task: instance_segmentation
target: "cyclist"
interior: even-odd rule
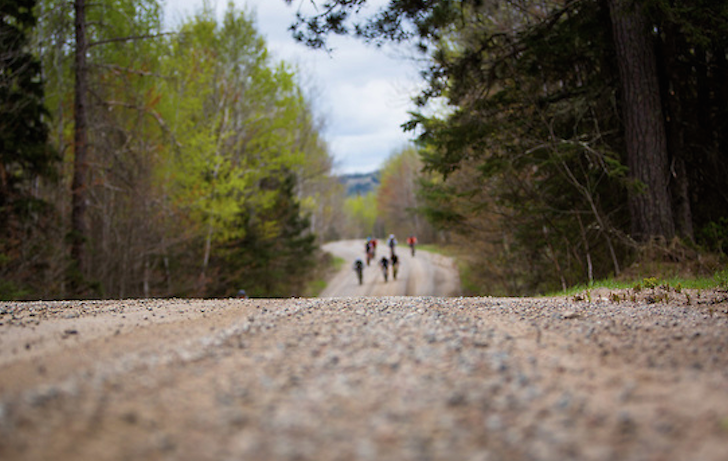
[[[389,238],[387,243],[390,248],[392,257],[395,253],[395,248],[397,244],[397,241],[394,235],[395,234],[390,234]]]
[[[357,258],[354,263],[353,267],[357,274],[358,280],[360,285],[364,284],[363,283],[363,275],[364,263],[361,258]]]
[[[365,247],[365,252],[367,260],[367,266],[370,265],[370,261],[375,258],[374,257],[374,246],[370,237],[366,242]]]
[[[393,279],[396,280],[399,266],[398,256],[395,254],[396,255],[392,255],[391,260],[392,271],[393,275]]]
[[[411,249],[411,253],[414,258],[415,255],[415,245],[417,244],[417,240],[416,236],[412,235],[407,238],[407,242]]]
[[[380,261],[380,266],[382,269],[385,283],[387,282],[388,278],[388,268],[389,262],[387,258],[386,257],[382,257]]]

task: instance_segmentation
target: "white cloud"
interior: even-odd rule
[[[303,80],[312,82],[316,92],[314,107],[326,121],[324,132],[339,170],[345,173],[374,171],[395,150],[408,143],[409,134],[403,133],[400,126],[408,120],[407,111],[413,107],[410,101],[417,88],[417,73],[411,61],[397,57],[394,51],[376,49],[352,38],[334,37],[330,44],[335,50],[331,53],[308,49],[291,38],[288,28],[295,18],[296,6],[287,6],[284,0],[235,0],[236,7],[255,12],[257,29],[265,38],[274,57],[294,64],[304,75]],[[201,8],[202,0],[169,0],[165,10],[172,25]],[[220,16],[227,7],[227,0],[211,1]],[[385,4],[386,0],[374,0],[373,5]],[[309,5],[307,0],[300,5]]]

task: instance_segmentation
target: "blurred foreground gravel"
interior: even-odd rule
[[[674,295],[666,304],[640,299],[611,302],[608,294],[578,301],[572,298],[531,299],[394,297],[269,300],[148,300],[93,302],[0,303],[0,459],[5,460],[548,460],[728,460],[728,303],[723,292]]]

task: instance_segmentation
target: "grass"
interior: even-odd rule
[[[597,281],[589,285],[582,284],[571,287],[564,291],[549,293],[542,296],[573,296],[601,288],[612,291],[632,289],[636,291],[660,287],[668,288],[678,292],[683,289],[696,290],[704,290],[719,289],[728,290],[728,268],[716,272],[711,276],[698,277],[694,278],[673,275],[665,276],[660,275],[645,277],[636,276],[634,279],[628,280],[608,279]],[[473,278],[472,271],[468,264],[457,256],[456,252],[446,246],[430,244],[417,245],[418,250],[427,251],[454,258],[459,271],[463,293],[475,293],[479,292],[477,280]]]
[[[477,282],[474,278],[470,266],[461,258],[459,258],[457,252],[451,247],[434,244],[417,244],[416,251],[424,251],[441,255],[452,258],[455,262],[458,271],[462,293],[476,293],[479,291]],[[409,251],[409,246],[405,244],[401,244],[398,246],[405,248]]]
[[[432,244],[416,244],[416,251],[425,251],[433,253],[439,254],[450,257],[454,257],[454,254],[445,247],[440,245]],[[405,248],[409,251],[409,245],[402,244],[398,246]]]
[[[647,277],[631,281],[624,281],[612,279],[597,281],[589,285],[577,285],[566,290],[547,294],[544,296],[572,296],[585,291],[593,290],[602,288],[610,290],[614,290],[633,289],[638,291],[644,288],[649,289],[655,288],[661,286],[671,287],[677,290],[686,289],[704,290],[713,289],[721,289],[728,290],[728,269],[716,272],[710,277],[687,278],[681,277],[671,277],[667,278],[655,277]]]
[[[346,260],[340,257],[334,255],[332,263],[332,267],[331,265],[333,271],[338,272],[343,266],[346,262]]]
[[[320,266],[316,269],[317,277],[307,283],[305,291],[305,296],[310,297],[318,297],[323,290],[327,287],[327,280],[331,274],[339,271],[343,267],[347,260],[336,256],[331,257],[325,257],[321,259]],[[321,267],[321,265],[325,265],[327,267]]]

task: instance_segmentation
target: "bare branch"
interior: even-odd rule
[[[89,43],[88,46],[90,48],[96,46],[102,45],[115,42],[124,42],[137,40],[152,39],[170,35],[175,35],[177,32],[164,32],[166,33],[141,35],[137,36],[120,37],[103,40],[98,41]]]
[[[157,73],[145,71],[140,70],[116,65],[112,64],[91,64],[95,67],[97,67],[109,69],[130,74],[134,74],[142,76],[148,76],[155,77],[163,79],[172,79],[172,77],[162,75]]]

